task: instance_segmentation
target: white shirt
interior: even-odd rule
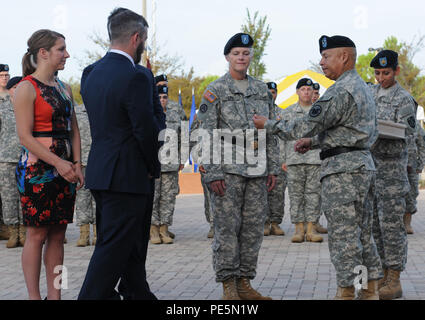
[[[110,49],[109,52],[111,52],[115,53],[120,54],[126,57],[130,60],[134,67],[135,67],[135,64],[133,58],[127,53],[121,50],[115,49]]]

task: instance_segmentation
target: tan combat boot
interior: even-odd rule
[[[271,225],[270,234],[273,235],[281,236],[285,235],[285,233],[280,227],[278,223],[274,222],[273,221]]]
[[[0,225],[0,240],[8,240],[10,235],[9,232],[8,227],[2,223]]]
[[[97,239],[97,232],[96,225],[95,222],[92,226],[93,233],[92,244],[92,245],[96,245]]]
[[[411,226],[411,224],[412,214],[406,212],[403,218],[407,234],[414,234],[414,232]]]
[[[388,269],[387,281],[385,282],[384,286],[380,289],[379,290],[379,296],[380,300],[390,300],[394,299],[399,298],[402,296],[402,290],[400,280],[400,271],[395,270],[391,269]]]
[[[20,225],[19,228],[19,242],[20,246],[24,246],[26,238],[26,227],[24,225]]]
[[[359,293],[359,300],[379,300],[379,294],[378,285],[378,281],[376,280],[372,280],[368,282],[368,288],[366,289],[361,289]]]
[[[76,246],[78,247],[82,247],[89,246],[90,244],[90,226],[89,224],[85,224],[81,226],[80,227],[80,236],[77,242]]]
[[[315,242],[321,242],[323,241],[323,237],[316,233],[316,231],[313,223],[312,222],[308,222],[307,226],[306,241]]]
[[[222,300],[241,300],[241,299],[238,294],[238,291],[236,285],[235,278],[231,278],[229,279],[224,281],[223,284],[223,293]]]
[[[318,222],[314,224],[314,226],[317,232],[321,234],[326,234],[328,233],[327,229],[320,224],[320,222]]]
[[[155,225],[151,225],[150,232],[150,240],[152,244],[160,244],[162,243],[159,232],[159,226]]]
[[[19,243],[19,225],[11,225],[9,226],[8,227],[9,233],[10,235],[8,241],[6,245],[7,248],[14,248],[18,247]]]
[[[334,300],[354,300],[355,296],[355,290],[354,286],[349,286],[351,287],[338,287],[336,295],[334,298]]]
[[[378,280],[378,290],[382,288],[385,284],[387,279],[388,273],[388,269],[383,269],[384,273],[384,277],[382,279]]]
[[[295,233],[292,238],[291,241],[295,243],[299,243],[304,242],[305,232],[304,228],[304,224],[302,223],[296,223],[295,228]]]
[[[269,236],[271,231],[270,224],[271,223],[266,222],[264,226],[264,236]]]
[[[161,225],[160,228],[160,232],[159,230],[160,237],[162,241],[162,243],[167,244],[171,244],[173,243],[173,239],[169,236],[168,231],[168,226],[166,225]]]
[[[211,224],[210,229],[208,233],[207,238],[213,238],[214,236],[214,229],[212,225]]]
[[[248,278],[242,277],[244,278],[239,278],[236,280],[236,284],[237,290],[239,297],[243,300],[272,300],[272,298],[271,297],[263,296],[258,292],[252,288],[250,284],[250,280]]]

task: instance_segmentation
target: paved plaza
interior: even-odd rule
[[[222,294],[222,286],[216,282],[212,267],[211,248],[211,240],[206,237],[209,228],[203,212],[203,195],[179,195],[177,200],[174,223],[170,230],[176,234],[175,243],[170,245],[149,245],[147,264],[148,280],[152,290],[159,299],[172,300],[218,300]],[[278,300],[325,300],[334,298],[336,290],[335,272],[329,256],[327,235],[324,235],[324,243],[309,243],[293,244],[290,240],[294,230],[289,218],[288,204],[286,204],[285,218],[281,226],[286,233],[284,237],[272,236],[264,237],[259,257],[257,276],[251,284],[262,293]],[[402,273],[401,278],[404,295],[402,299],[413,300],[425,300],[425,191],[421,191],[418,200],[419,212],[413,218],[414,235],[409,235],[409,245],[407,269]],[[75,223],[68,226],[67,236],[68,242],[65,246],[65,264],[68,276],[67,289],[62,290],[62,299],[67,300],[75,300],[81,287],[94,246],[79,248],[75,244],[79,236],[79,230]],[[5,247],[6,241],[0,241],[0,300],[19,300],[26,299],[27,295],[21,265],[22,248],[9,249]],[[45,279],[43,267],[41,279],[42,296],[46,295]],[[322,215],[321,223],[326,226],[326,220]]]

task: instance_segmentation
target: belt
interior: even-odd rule
[[[320,158],[321,160],[325,160],[327,158],[338,155],[344,153],[346,153],[354,151],[361,151],[368,150],[368,149],[352,147],[336,147],[334,148],[333,148],[320,152]]]
[[[70,131],[64,130],[60,131],[53,131],[33,132],[33,137],[50,137],[58,139],[70,139]]]

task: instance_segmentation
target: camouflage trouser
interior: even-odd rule
[[[290,201],[290,208],[291,222],[294,224],[302,222],[317,222],[320,217],[320,200],[321,196],[320,175],[321,165],[315,165],[301,164],[299,165],[288,165],[288,190]]]
[[[77,226],[81,226],[87,224],[96,224],[96,204],[94,199],[89,189],[85,189],[84,187],[77,191],[75,209],[75,213],[77,224]],[[82,170],[84,177],[86,168],[82,166]]]
[[[276,223],[280,224],[282,221],[284,216],[285,196],[285,191],[287,184],[287,174],[282,170],[278,177],[277,175],[275,188],[270,192],[268,193],[268,197],[269,209],[267,218],[265,223]]]
[[[15,225],[22,224],[23,219],[22,214],[20,208],[20,196],[18,190],[15,176],[15,172],[17,164],[15,163],[0,163],[0,193],[2,208],[2,220],[5,225]]]
[[[211,207],[211,203],[209,187],[208,188],[207,182],[206,184],[204,180],[204,176],[201,172],[201,183],[203,188],[204,196],[204,208],[205,216],[207,221],[211,226],[213,223],[213,219]]]
[[[377,169],[377,176],[374,215],[373,233],[381,259],[384,268],[389,268],[400,271],[404,270],[406,265],[408,244],[407,241],[407,234],[404,223],[403,218],[406,211],[406,203],[405,199],[410,189],[410,187],[406,170],[407,164],[407,159],[381,159],[375,156],[375,162]]]
[[[173,217],[176,199],[179,192],[178,171],[173,172],[162,172],[160,178],[155,180],[155,190],[154,197],[151,223],[158,226],[163,225],[171,226],[173,221]]]
[[[331,260],[336,270],[337,285],[341,287],[348,287],[353,285],[355,277],[359,274],[354,272],[356,267],[363,266],[367,268],[369,280],[376,280],[380,278],[382,271],[380,259],[377,250],[376,245],[372,236],[372,227],[373,205],[375,189],[375,172],[369,171],[354,173],[344,173],[334,174],[327,176],[322,179],[322,209],[326,217],[328,224],[329,249]]]
[[[407,194],[405,198],[406,204],[406,212],[409,213],[413,214],[417,212],[417,198],[419,194],[419,174],[415,173],[410,173],[412,174],[408,174],[408,177],[410,185],[410,190],[408,194]]]
[[[225,181],[226,187],[225,194],[222,198],[211,191],[211,202],[214,218],[214,239],[212,244],[213,256],[213,265],[216,275],[216,282],[222,282],[232,277],[246,277],[250,279],[255,278],[259,251],[263,238],[263,232],[264,224],[267,212],[267,189],[266,185],[267,181],[267,177],[253,178],[247,178],[242,176],[230,174],[225,174]]]

